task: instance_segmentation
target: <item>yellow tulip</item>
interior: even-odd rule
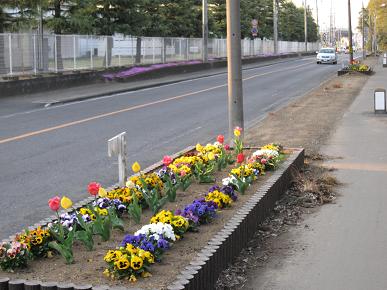
[[[102,187],[100,187],[98,193],[99,196],[103,198],[107,196],[107,191]]]
[[[215,158],[215,156],[213,152],[209,152],[208,155],[208,159],[210,160],[214,160]]]
[[[202,145],[198,143],[196,146],[196,150],[200,152],[201,151],[203,150],[203,146]]]
[[[241,134],[240,130],[236,129],[234,129],[234,136],[239,137]]]
[[[141,170],[141,166],[140,165],[137,161],[133,163],[132,168],[133,172],[137,173],[138,172]]]
[[[62,208],[66,209],[70,208],[73,204],[71,200],[72,199],[70,199],[65,196],[63,196],[61,200],[61,204]]]

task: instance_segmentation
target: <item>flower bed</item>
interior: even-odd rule
[[[127,187],[106,191],[94,182],[90,184],[88,190],[95,198],[92,207],[76,206],[77,214],[70,212],[71,202],[66,198],[50,200],[50,206],[54,211],[58,210],[60,203],[70,211],[59,216],[60,223],[53,223],[48,233],[40,233],[47,228],[27,233],[28,238],[19,235],[13,245],[11,251],[3,250],[0,261],[4,268],[10,269],[9,264],[4,257],[4,253],[14,253],[18,261],[11,269],[26,265],[27,257],[34,253],[35,260],[29,261],[29,267],[7,276],[30,279],[67,281],[70,275],[72,282],[80,284],[91,284],[127,285],[128,281],[118,279],[125,278],[132,281],[138,280],[136,287],[156,288],[170,284],[181,267],[187,263],[226,222],[266,177],[261,176],[265,169],[275,169],[284,156],[278,153],[279,147],[270,145],[262,150],[244,150],[239,138],[240,131],[236,130],[236,147],[233,152],[221,144],[224,140],[219,135],[217,143],[205,146],[197,146],[195,150],[173,160],[168,157],[164,157],[164,166],[155,172],[140,172],[139,164],[133,164],[133,170],[139,172],[128,181]],[[64,241],[74,231],[83,233],[74,245],[73,249],[75,264],[66,255],[58,246],[49,245],[49,241],[64,245]],[[101,225],[94,229],[92,235],[94,242],[91,247],[87,247],[87,225],[102,223],[107,220],[118,229],[124,227],[125,232],[113,231],[112,235],[104,233]],[[51,251],[63,254],[65,260],[56,255],[50,259],[38,257],[51,256]],[[135,224],[136,212],[143,210],[140,224]],[[60,235],[63,231],[67,234],[52,241],[52,236]],[[152,200],[152,196],[157,195],[157,191],[162,192],[161,196]],[[37,244],[38,248],[34,245],[36,236],[40,237]],[[119,216],[124,212],[123,225]],[[237,159],[239,164],[232,164],[232,159]],[[149,279],[139,278],[150,276],[150,272],[154,276]],[[170,203],[174,198],[174,189],[176,189],[176,200]],[[133,219],[126,218],[126,210]],[[247,182],[252,186],[242,187]],[[70,264],[65,267],[64,260]],[[213,186],[215,180],[219,185]],[[105,278],[102,272],[110,278]],[[94,251],[87,251],[93,247]]]
[[[363,64],[358,61],[353,61],[353,63],[344,68],[339,71],[338,72],[338,76],[343,75],[350,72],[357,72],[368,75],[371,75],[373,71],[372,72],[372,68],[365,64]]]

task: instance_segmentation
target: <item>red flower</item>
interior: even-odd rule
[[[218,135],[217,137],[217,141],[222,144],[224,143],[224,135]]]
[[[267,160],[263,158],[262,160],[261,158],[261,164],[266,164],[267,162]]]
[[[225,150],[230,150],[230,145],[229,144],[225,144],[224,147]]]
[[[182,177],[186,176],[186,174],[187,174],[185,170],[182,170],[180,173],[181,178]]]
[[[58,196],[56,196],[54,197],[50,199],[49,198],[48,204],[51,210],[56,211],[58,211],[60,207],[60,197]]]
[[[171,157],[167,155],[165,156],[164,156],[162,161],[165,166],[167,166],[171,164],[173,160],[172,157]]]
[[[89,183],[88,187],[88,191],[91,195],[95,196],[98,195],[99,189],[102,186],[98,183],[96,182],[92,182],[90,183]]]
[[[237,163],[242,163],[244,161],[245,157],[243,154],[244,153],[239,153],[237,156]]]

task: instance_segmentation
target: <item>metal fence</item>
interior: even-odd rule
[[[68,71],[100,69],[119,66],[128,66],[136,64],[150,64],[183,61],[198,60],[202,59],[202,38],[169,38],[147,37],[101,36],[20,34],[0,34],[0,75],[17,75],[28,74],[53,73]],[[251,56],[273,54],[274,50],[273,40],[245,39],[242,42],[242,53],[244,57]],[[226,39],[208,39],[208,58],[223,58],[227,56],[226,45]],[[301,52],[305,51],[304,43],[279,41],[278,46],[278,53]],[[318,49],[319,43],[309,43],[308,50],[313,51]]]

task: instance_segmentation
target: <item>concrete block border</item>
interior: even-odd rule
[[[293,173],[303,166],[304,162],[304,149],[300,148],[286,148],[286,150],[291,152],[286,159],[277,170],[273,172],[268,180],[250,198],[234,215],[225,225],[190,262],[176,277],[174,283],[168,286],[167,290],[176,290],[180,289],[191,290],[199,290],[213,289],[220,273],[225,269],[247,244],[254,234],[258,226],[270,213],[279,199],[288,188],[293,180]],[[141,290],[140,288],[112,287],[105,285],[91,286],[93,285],[75,285],[71,283],[67,284],[52,282],[46,282],[26,280],[11,280],[6,277],[0,277],[0,290],[122,290],[126,289],[135,290]],[[94,199],[91,197],[77,203],[72,208],[65,211],[72,211],[80,208]],[[52,216],[32,226],[44,226],[56,220],[57,216]],[[171,156],[174,158],[193,150],[193,145]],[[144,170],[144,172],[150,172],[161,166],[163,162],[158,162]],[[15,236],[14,234],[2,242],[10,242]]]

